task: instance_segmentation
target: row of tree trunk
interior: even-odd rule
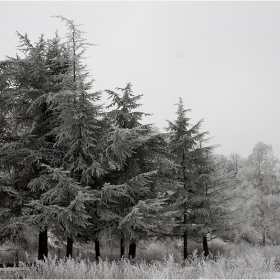
[[[44,257],[48,257],[48,231],[46,228],[45,230],[40,232],[39,235],[38,257],[38,260],[44,260]],[[73,239],[68,237],[67,239],[66,252],[66,257],[68,258],[73,256]],[[129,258],[134,259],[136,256],[136,244],[135,242],[131,242],[129,246],[128,255]],[[98,260],[100,256],[100,241],[96,239],[95,241],[94,239],[95,247],[95,254],[96,260]],[[121,258],[126,256],[125,255],[125,251],[124,240],[125,239],[121,238],[120,245],[120,254]]]
[[[38,259],[43,261],[44,257],[48,257],[48,232],[46,228],[45,230],[39,233],[39,240]],[[67,258],[72,257],[73,253],[73,239],[72,239],[68,237],[67,240],[66,252],[66,256]],[[128,254],[128,258],[135,259],[136,255],[136,244],[135,242],[131,242],[129,246]],[[207,238],[205,235],[203,238],[203,246],[204,256],[208,256],[209,254],[209,250]],[[95,245],[95,252],[96,260],[98,260],[100,256],[100,243],[99,239],[94,241]],[[184,239],[184,259],[187,259],[188,255],[187,246],[187,232],[185,232],[183,237]],[[120,254],[121,258],[126,256],[125,255],[125,251],[124,240],[125,239],[121,238],[120,243]]]

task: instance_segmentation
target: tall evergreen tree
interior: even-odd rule
[[[83,37],[83,33],[74,22],[60,16],[59,17],[65,23],[68,29],[67,39],[66,43],[69,63],[67,72],[61,76],[62,80],[62,89],[57,93],[52,96],[53,102],[53,109],[59,112],[58,116],[59,124],[54,130],[57,136],[55,146],[56,146],[66,151],[63,160],[63,165],[65,170],[69,171],[70,177],[76,180],[85,190],[89,191],[89,187],[96,190],[98,177],[102,175],[105,171],[102,165],[100,156],[99,139],[102,135],[101,106],[97,104],[100,97],[100,92],[90,92],[92,85],[92,80],[89,80],[89,74],[85,66],[82,61],[85,50],[88,44]],[[72,255],[73,239],[76,235],[69,232],[67,234],[67,256]],[[91,191],[92,203],[97,199],[96,194]]]
[[[132,86],[129,82],[124,88],[117,88],[122,94],[107,90],[109,97],[112,101],[108,108],[114,108],[107,114],[112,123],[112,131],[109,140],[108,154],[115,166],[108,174],[109,183],[124,188],[124,195],[122,195],[115,205],[115,211],[119,218],[118,227],[121,240],[121,256],[125,255],[124,241],[129,239],[130,243],[128,254],[135,258],[136,242],[141,236],[146,236],[149,232],[154,231],[159,227],[162,221],[157,214],[161,211],[165,200],[158,197],[159,189],[157,183],[159,180],[158,174],[159,164],[164,156],[163,150],[164,140],[158,133],[153,132],[151,125],[141,125],[142,116],[147,114],[134,110],[140,106],[138,102],[142,95],[134,95],[132,91]]]
[[[48,67],[46,64],[46,50],[50,47],[42,35],[34,46],[30,41],[26,35],[18,34],[21,43],[20,47],[25,56],[24,58],[17,57],[9,59],[1,63],[5,65],[5,74],[7,85],[3,93],[7,98],[5,104],[1,105],[5,107],[6,118],[10,121],[6,122],[12,127],[13,134],[5,142],[1,150],[2,166],[4,170],[5,174],[10,174],[10,179],[11,183],[19,193],[21,198],[20,202],[21,210],[24,204],[37,197],[38,194],[33,193],[28,186],[29,182],[39,174],[40,170],[40,164],[50,158],[52,154],[49,149],[50,145],[50,141],[45,137],[46,131],[50,130],[50,119],[46,107],[46,96],[50,89],[48,85],[54,77],[48,73]],[[17,224],[9,220],[9,228]],[[8,126],[6,125],[6,132]]]
[[[177,217],[178,225],[177,229],[183,237],[184,247],[184,259],[186,259],[188,255],[187,246],[189,232],[193,230],[193,226],[195,218],[194,212],[198,206],[206,202],[205,195],[199,183],[202,179],[205,173],[205,164],[209,154],[214,147],[204,147],[203,144],[208,140],[204,137],[209,133],[200,131],[202,120],[192,126],[190,124],[190,119],[186,117],[186,112],[191,111],[184,109],[183,101],[180,97],[177,112],[177,118],[174,122],[168,121],[169,125],[166,129],[169,133],[167,134],[169,138],[169,147],[170,151],[173,155],[178,167],[175,177],[181,184],[180,188],[174,190],[173,198],[174,208],[179,210]]]
[[[25,56],[24,58],[16,57],[2,63],[6,67],[2,67],[5,74],[4,92],[1,93],[8,95],[5,105],[6,111],[5,115],[11,119],[8,125],[12,125],[14,135],[9,141],[5,141],[1,148],[1,165],[4,175],[10,173],[10,182],[20,194],[20,213],[17,218],[10,217],[6,230],[19,229],[19,225],[32,225],[39,233],[39,241],[38,258],[41,259],[48,254],[47,243],[47,229],[54,224],[62,226],[68,236],[75,236],[79,228],[87,225],[86,221],[89,217],[85,209],[85,201],[92,201],[92,197],[82,185],[79,178],[74,174],[75,156],[71,157],[69,149],[74,146],[62,145],[64,132],[73,132],[70,127],[60,131],[59,128],[65,128],[65,120],[61,116],[67,116],[67,107],[58,106],[58,96],[62,100],[60,93],[65,91],[65,86],[67,79],[71,81],[70,71],[73,68],[71,54],[64,44],[60,44],[58,35],[52,40],[47,41],[41,36],[38,43],[34,45],[29,41],[28,37],[18,34],[22,43],[21,48]],[[8,131],[7,124],[4,128]],[[77,119],[81,117],[76,114]]]
[[[224,161],[221,161],[219,157],[209,154],[204,163],[204,167],[198,180],[197,181],[197,189],[200,189],[194,195],[192,200],[193,210],[192,214],[195,235],[202,239],[204,254],[205,256],[209,255],[208,242],[209,238],[215,238],[218,234],[222,235],[229,227],[229,219],[231,215],[230,206],[231,200],[235,190],[236,182],[235,174],[234,170],[229,172],[225,167]]]

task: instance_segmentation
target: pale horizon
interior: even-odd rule
[[[194,2],[190,1],[166,2],[120,2],[116,1],[60,2],[0,2],[1,14],[1,34],[0,59],[4,60],[6,55],[15,56],[19,51],[15,48],[20,44],[15,31],[28,34],[32,42],[36,42],[42,32],[48,38],[52,38],[57,30],[61,38],[65,35],[65,25],[58,19],[50,17],[56,15],[61,15],[80,24],[88,42],[98,45],[88,49],[86,64],[94,80],[93,91],[124,87],[128,82],[133,85],[134,95],[143,94],[141,111],[154,114],[143,121],[156,125],[161,130],[168,125],[165,120],[175,121],[178,100],[182,96],[186,109],[192,109],[187,115],[193,124],[203,118],[202,131],[209,131],[209,137],[214,137],[210,144],[221,146],[214,153],[227,156],[232,153],[238,153],[243,157],[247,157],[259,141],[271,145],[275,156],[280,159],[280,133],[279,128],[280,112],[278,108],[280,103],[280,2]]]

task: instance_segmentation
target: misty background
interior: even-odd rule
[[[135,95],[143,94],[141,111],[153,114],[144,121],[153,124],[161,130],[168,125],[165,120],[175,120],[178,100],[182,96],[186,108],[193,110],[186,116],[191,118],[193,124],[204,118],[202,131],[208,131],[213,139],[210,143],[220,145],[215,152],[226,155],[235,152],[246,158],[259,141],[272,145],[275,156],[280,158],[279,131],[280,107],[280,2],[193,2],[183,1],[129,2],[107,1],[71,2],[66,1],[58,2],[10,2],[0,2],[1,16],[1,30],[0,59],[4,60],[6,55],[13,56],[21,53],[15,48],[20,44],[16,32],[27,33],[32,42],[36,41],[43,32],[46,38],[52,38],[57,30],[61,37],[65,32],[65,25],[59,20],[50,16],[60,15],[81,24],[88,42],[97,45],[88,48],[86,63],[90,72],[95,80],[93,91],[125,87],[126,83],[132,83]],[[103,101],[108,97],[104,92]]]

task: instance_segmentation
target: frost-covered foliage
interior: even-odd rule
[[[9,272],[8,268],[5,272],[0,272],[6,278],[51,279],[199,279],[245,279],[266,279],[279,277],[279,269],[275,262],[275,257],[271,256],[266,256],[263,248],[252,248],[246,247],[246,252],[238,246],[231,256],[220,256],[216,261],[200,256],[194,255],[192,261],[175,261],[172,255],[168,258],[158,261],[154,261],[148,262],[144,260],[138,260],[131,263],[129,260],[123,259],[119,261],[113,261],[101,260],[97,263],[82,259],[77,260],[71,259],[60,260],[49,258],[44,261],[37,261],[33,267],[27,268],[27,271],[17,272]],[[27,267],[22,262],[21,267]]]
[[[204,228],[211,225],[211,221],[207,221],[211,219],[210,210],[210,202],[206,187],[211,185],[210,181],[211,171],[209,163],[209,159],[213,146],[204,146],[207,141],[205,137],[209,132],[200,132],[202,120],[194,125],[190,125],[190,119],[186,117],[186,112],[191,111],[184,108],[183,100],[180,98],[177,111],[177,118],[174,122],[168,121],[169,125],[166,129],[168,132],[169,143],[168,148],[173,157],[177,167],[176,173],[173,176],[181,185],[178,189],[173,189],[174,193],[172,196],[173,206],[178,212],[176,219],[178,225],[175,229],[175,233],[184,236],[184,258],[187,259],[187,239],[189,234],[193,231],[199,229],[205,229],[205,232],[201,233],[201,238],[206,235],[209,230]]]
[[[164,149],[166,144],[162,136],[154,131],[151,125],[141,125],[142,117],[147,114],[135,110],[141,105],[138,102],[142,95],[133,95],[132,86],[129,82],[125,88],[116,88],[121,93],[118,93],[107,89],[111,102],[107,108],[110,109],[106,116],[110,126],[108,136],[108,147],[106,151],[106,157],[111,167],[104,179],[111,184],[106,187],[115,188],[121,190],[119,198],[110,203],[112,214],[112,229],[120,238],[133,242],[151,233],[157,234],[160,230],[166,220],[167,213],[159,215],[164,212],[165,198],[159,197],[159,192],[166,191],[170,185],[164,184],[163,177],[159,173],[164,174],[163,170],[159,171],[160,164],[166,162]]]
[[[273,155],[272,147],[260,141],[254,148],[252,153],[243,161],[242,165],[238,170],[236,176],[239,181],[239,186],[236,194],[238,198],[235,202],[235,208],[239,214],[234,221],[241,223],[238,236],[252,243],[262,243],[262,245],[279,243],[278,233],[279,231],[279,208],[280,182],[279,178],[280,172],[279,160]]]
[[[72,255],[74,241],[95,242],[95,257],[100,256],[99,241],[105,236],[121,245],[120,255],[124,256],[124,243],[129,244],[134,256],[137,242],[153,236],[162,237],[184,237],[184,259],[188,256],[187,243],[190,238],[203,243],[204,256],[209,255],[208,244],[212,237],[218,236],[237,241],[241,239],[254,243],[271,244],[280,242],[278,235],[279,227],[279,160],[274,157],[271,146],[259,142],[246,160],[234,153],[228,157],[213,155],[214,146],[208,146],[207,132],[201,132],[202,120],[192,126],[181,97],[178,104],[177,116],[174,122],[169,121],[166,134],[155,130],[151,124],[143,124],[143,117],[149,115],[138,110],[142,95],[134,95],[131,83],[114,91],[95,92],[84,59],[85,52],[90,45],[84,37],[84,32],[71,20],[58,16],[69,30],[63,40],[56,33],[53,39],[45,39],[43,35],[33,44],[26,35],[18,34],[20,54],[0,62],[0,242],[29,239],[22,233],[27,232],[38,239],[38,259],[48,255],[48,236],[56,236],[60,248],[67,245],[66,256]],[[101,95],[107,93],[109,97],[107,106],[99,104]],[[225,259],[224,267],[228,265]],[[168,274],[162,274],[163,279]],[[178,254],[182,253],[178,247]]]
[[[47,254],[47,231],[49,227],[57,226],[65,237],[73,237],[88,225],[89,216],[86,210],[86,203],[95,203],[96,197],[88,186],[92,179],[102,173],[101,165],[97,158],[98,152],[96,148],[99,128],[97,121],[99,107],[93,103],[98,99],[98,93],[89,94],[90,82],[86,81],[87,75],[81,61],[85,46],[81,37],[81,33],[72,22],[63,18],[67,23],[72,37],[68,43],[61,43],[57,34],[53,40],[46,40],[41,36],[38,43],[32,44],[27,36],[19,36],[24,57],[10,58],[4,62],[2,68],[5,73],[6,82],[1,90],[1,98],[7,94],[6,102],[2,104],[6,120],[9,125],[5,131],[13,131],[9,138],[5,140],[0,150],[3,179],[5,190],[11,185],[17,191],[19,198],[14,200],[19,210],[13,211],[7,219],[7,225],[3,234],[11,233],[17,235],[19,230],[25,226],[33,227],[35,232],[39,232],[39,252],[42,245],[44,250],[39,254],[39,258]],[[10,195],[17,193],[9,191]],[[20,126],[20,130],[14,129]]]
[[[51,93],[62,89],[56,73],[63,73],[67,67],[67,65],[64,58],[66,54],[65,50],[59,43],[59,39],[57,36],[51,40],[45,40],[42,35],[37,43],[32,44],[26,35],[18,34],[21,43],[21,47],[24,57],[9,58],[1,64],[5,72],[5,76],[6,83],[1,90],[1,97],[6,97],[4,103],[1,103],[1,112],[3,112],[6,122],[5,130],[6,134],[4,138],[2,138],[0,154],[1,160],[2,186],[13,188],[13,196],[17,191],[17,197],[13,199],[12,214],[6,218],[7,225],[0,228],[7,233],[17,234],[24,225],[30,214],[35,215],[40,213],[29,205],[33,200],[38,200],[43,193],[51,187],[47,182],[34,189],[35,184],[30,184],[31,181],[39,180],[41,174],[46,174],[46,166],[51,166],[55,168],[61,165],[61,158],[64,152],[54,148],[54,140],[55,136],[51,131],[56,125],[56,119],[55,112],[50,110],[48,98]],[[33,226],[44,227],[44,221],[41,225],[30,222]],[[54,59],[61,63],[51,63]]]

